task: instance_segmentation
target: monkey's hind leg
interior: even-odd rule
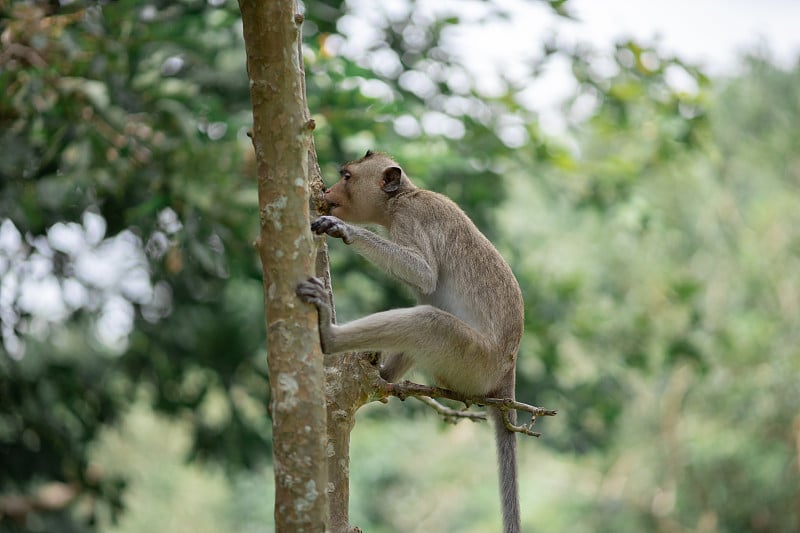
[[[321,338],[323,351],[327,353],[326,346],[326,340],[329,336],[332,315],[328,292],[322,280],[315,278],[310,278],[297,286],[296,293],[300,299],[317,307],[319,315]],[[380,374],[383,379],[389,382],[393,382],[402,377],[413,365],[413,360],[400,352],[382,353],[380,368]]]
[[[303,301],[316,305],[319,311],[319,324],[321,347],[326,354],[361,351],[401,352],[403,360],[392,362],[389,369],[391,374],[400,374],[400,370],[406,370],[407,359],[457,391],[467,394],[484,394],[493,389],[507,370],[503,365],[498,365],[497,351],[482,334],[455,316],[431,305],[421,305],[409,308],[399,308],[372,314],[342,325],[331,323],[331,314],[327,291],[321,281],[313,278],[299,284],[296,292]]]
[[[403,353],[402,359],[406,359],[441,382],[460,392],[467,394],[483,394],[494,388],[501,376],[496,353],[483,335],[456,317],[440,309],[427,305],[394,309],[369,315],[344,324],[331,326],[328,346],[334,353],[359,350]],[[390,363],[391,373],[399,376],[401,368],[409,364],[404,361],[394,361]]]

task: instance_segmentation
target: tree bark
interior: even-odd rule
[[[355,415],[358,409],[372,399],[375,379],[379,379],[377,368],[369,362],[369,358],[364,353],[347,353],[326,357],[326,390],[328,421],[327,433],[328,438],[329,513],[329,524],[331,533],[358,533],[362,530],[349,524],[349,500],[350,436],[355,423]]]
[[[259,249],[263,270],[267,335],[275,479],[275,528],[277,532],[321,532],[327,528],[327,482],[323,356],[319,344],[316,312],[312,306],[300,303],[295,294],[296,283],[314,274],[316,249],[309,227],[309,153],[313,123],[307,118],[299,43],[301,19],[294,0],[240,0],[253,108],[253,142],[257,159],[260,220]]]

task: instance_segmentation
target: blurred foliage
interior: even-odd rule
[[[763,57],[748,57],[737,78],[711,80],[698,68],[642,42],[619,42],[610,55],[552,40],[541,44],[541,60],[527,66],[532,81],[553,58],[568,60],[577,85],[562,109],[571,129],[558,138],[541,131],[537,116],[514,99],[520,83],[504,80],[506,94],[488,97],[477,90],[473,73],[441,46],[443,33],[461,21],[457,9],[414,2],[356,13],[357,3],[306,1],[305,52],[309,103],[318,125],[315,136],[324,175],[334,177],[339,163],[372,148],[392,152],[415,181],[454,198],[508,257],[526,295],[526,333],[519,365],[519,399],[559,409],[559,417],[541,422],[542,442],[520,441],[525,527],[545,531],[794,531],[800,528],[798,445],[800,441],[800,209],[800,70],[781,71]],[[250,107],[238,8],[230,1],[120,2],[0,2],[0,318],[0,528],[12,531],[83,531],[114,522],[125,505],[131,508],[115,531],[148,530],[175,507],[220,509],[220,528],[263,531],[272,510],[259,509],[270,445],[260,269],[250,244],[257,231],[255,175],[249,140]],[[367,409],[354,435],[353,508],[355,522],[370,531],[490,530],[498,514],[494,485],[481,481],[494,474],[489,431],[471,423],[436,435],[417,428],[437,422],[404,404],[402,409]],[[331,248],[339,315],[343,319],[411,302],[403,289],[337,242]],[[179,513],[170,529],[209,530],[207,513]],[[160,458],[159,441],[175,441],[166,455],[196,459],[190,468]],[[231,475],[226,480],[194,471],[212,459]],[[482,3],[489,18],[514,15],[491,3]],[[569,17],[569,2],[549,1],[552,12]],[[373,38],[357,52],[348,42],[364,32]],[[67,488],[65,501],[54,502],[52,484]],[[437,448],[422,465],[419,449]],[[145,406],[166,417],[155,423]]]
[[[264,402],[266,379],[260,270],[249,244],[255,233],[256,190],[250,175],[245,132],[251,118],[237,6],[211,6],[203,2],[144,4],[128,2],[57,5],[19,1],[3,8],[0,124],[4,156],[0,158],[0,210],[3,214],[2,289],[3,354],[0,393],[2,399],[0,468],[3,494],[34,494],[37,487],[54,479],[78,487],[77,524],[93,522],[107,500],[113,517],[122,505],[120,490],[124,475],[98,475],[90,463],[87,446],[103,426],[114,423],[130,403],[144,396],[157,410],[192,422],[193,456],[223,458],[230,469],[262,462],[269,452],[270,433]],[[40,518],[23,514],[18,522],[36,530]],[[46,299],[68,300],[67,309],[48,309]]]

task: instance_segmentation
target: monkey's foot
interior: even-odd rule
[[[296,294],[304,302],[313,304],[318,307],[323,307],[328,305],[328,292],[322,280],[321,279],[312,277],[298,284],[296,288]]]

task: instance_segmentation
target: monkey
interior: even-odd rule
[[[398,163],[386,154],[367,151],[365,157],[341,165],[339,181],[323,194],[331,213],[315,219],[311,224],[312,232],[340,239],[378,267],[408,285],[416,298],[418,305],[375,313],[344,324],[332,324],[329,294],[319,279],[311,278],[299,284],[296,291],[301,300],[316,306],[318,310],[321,348],[325,355],[353,351],[380,351],[384,354],[380,369],[381,378],[393,383],[414,366],[431,375],[437,385],[466,395],[514,398],[517,354],[523,331],[524,311],[520,287],[507,262],[456,203],[441,194],[415,186]],[[498,459],[504,533],[520,533],[520,521],[515,434],[506,428],[499,410],[492,408]],[[365,228],[363,224],[377,224],[387,230],[387,239]],[[512,411],[511,422],[517,421]]]

